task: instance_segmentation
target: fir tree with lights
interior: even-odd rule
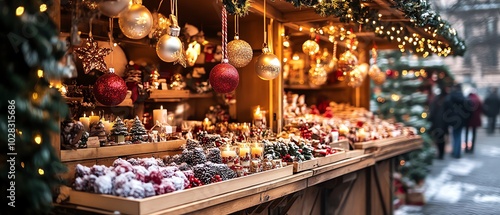
[[[400,162],[399,170],[406,180],[417,184],[421,183],[429,173],[429,167],[432,163],[434,157],[435,151],[432,141],[427,131],[430,127],[430,123],[427,119],[429,102],[432,95],[432,89],[440,85],[445,85],[452,82],[446,67],[442,65],[436,64],[424,58],[417,59],[406,56],[399,52],[388,52],[379,54],[379,58],[383,58],[387,59],[386,64],[379,64],[380,68],[386,73],[387,78],[374,95],[374,99],[378,105],[378,114],[384,118],[403,123],[407,126],[411,126],[417,129],[424,141],[422,148],[400,156]]]
[[[51,7],[52,1],[44,0],[28,0],[24,1],[0,0],[0,32],[0,61],[3,76],[0,88],[0,119],[0,132],[2,140],[1,155],[2,164],[0,168],[2,197],[5,204],[2,214],[47,214],[52,210],[53,193],[63,182],[59,175],[67,170],[61,162],[52,147],[53,137],[58,136],[60,120],[65,118],[68,114],[68,108],[59,91],[55,88],[50,88],[50,81],[59,80],[70,77],[73,73],[66,64],[62,64],[58,61],[64,56],[67,48],[65,42],[58,39],[59,33],[54,23],[48,13]]]

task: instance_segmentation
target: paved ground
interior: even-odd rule
[[[494,215],[500,215],[500,133],[498,128],[495,134],[490,136],[486,135],[484,129],[479,129],[476,146],[474,154],[462,154],[462,158],[458,159],[451,158],[451,149],[448,143],[447,154],[444,160],[435,160],[431,173],[426,180],[426,184],[425,195],[427,203],[423,206],[403,206],[395,212],[395,215],[459,215],[463,214]]]

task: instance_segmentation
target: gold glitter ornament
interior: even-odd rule
[[[355,88],[360,87],[362,84],[364,80],[364,78],[360,69],[360,67],[355,67],[352,71],[348,72],[348,76],[347,78],[348,82],[348,86]]]
[[[264,80],[270,80],[274,79],[279,76],[279,75],[281,71],[281,63],[277,56],[270,52],[268,48],[266,47],[262,48],[263,54],[259,56],[255,65],[255,69],[258,76],[260,78]]]
[[[310,84],[319,86],[325,84],[327,80],[327,71],[325,70],[325,66],[319,63],[318,63],[310,69],[308,79]]]
[[[302,49],[304,53],[309,55],[313,55],[319,52],[320,46],[319,48],[319,44],[312,40],[308,40],[304,42],[302,46]]]
[[[253,51],[251,46],[246,41],[242,40],[239,39],[239,36],[235,36],[233,40],[227,44],[228,58],[229,64],[233,65],[234,67],[239,68],[246,66],[252,59],[253,55]]]
[[[123,34],[127,37],[133,39],[141,39],[149,35],[152,29],[153,25],[153,17],[150,11],[144,6],[140,4],[133,4],[129,9],[124,11],[119,14],[118,20],[119,26]]]
[[[85,42],[83,47],[76,48],[74,50],[78,58],[82,61],[83,67],[85,74],[90,73],[93,69],[103,72],[107,72],[108,69],[104,59],[105,56],[111,53],[111,49],[107,48],[98,48],[98,41],[97,43],[91,35]]]
[[[358,60],[356,56],[350,51],[349,50],[342,54],[341,54],[338,60],[338,68],[345,72],[349,72],[353,70],[356,66],[358,64]]]

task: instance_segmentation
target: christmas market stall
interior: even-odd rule
[[[66,111],[62,112],[49,105],[51,119],[42,114],[29,117],[52,121],[59,132],[19,133],[18,137],[32,136],[51,152],[53,162],[67,168],[66,172],[52,170],[50,166],[36,168],[64,179],[64,186],[59,187],[53,211],[59,214],[254,214],[390,214],[393,210],[393,175],[396,157],[423,148],[423,126],[410,125],[380,116],[370,110],[370,80],[381,85],[392,75],[376,66],[378,50],[391,49],[424,57],[463,55],[465,47],[455,30],[432,9],[427,1],[357,0],[338,1],[264,0],[145,1],[135,0],[77,0],[56,2],[24,14],[13,6],[17,17],[31,16],[34,12],[45,14],[48,9],[58,31],[61,62],[49,60],[64,70],[64,75],[54,76],[46,65],[31,72],[34,80],[42,79],[45,89],[50,89]],[[44,91],[40,88],[29,102],[38,103]],[[22,167],[40,163],[25,160]],[[30,66],[34,58],[25,59]]]

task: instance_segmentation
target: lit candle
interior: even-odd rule
[[[224,158],[228,158],[235,157],[237,156],[236,151],[231,148],[230,145],[226,145],[226,146],[222,152],[221,150],[221,156]]]
[[[210,120],[207,118],[205,118],[203,122],[203,130],[208,130],[211,124]]]
[[[263,118],[262,111],[261,113],[260,106],[258,106],[253,116],[253,120],[262,120]]]
[[[94,115],[93,111],[92,113],[91,111],[91,116],[89,118],[90,127],[91,126],[94,124],[99,122],[100,118],[99,116]]]
[[[104,122],[103,123],[106,134],[110,134],[111,128],[112,130],[113,123],[109,122],[111,121],[105,120],[104,119],[100,121]]]
[[[153,121],[156,122],[158,121],[159,122],[163,124],[167,122],[166,120],[167,118],[167,109],[163,109],[163,106],[161,105],[160,109],[154,109],[153,112]]]
[[[360,128],[357,133],[357,138],[358,136],[359,141],[364,141],[366,137],[366,133],[364,129],[362,128]]]
[[[342,124],[339,128],[339,135],[347,135],[349,131],[348,127]]]
[[[255,143],[253,147],[251,149],[252,158],[258,158],[262,157],[263,149],[263,147],[257,143]]]
[[[243,158],[245,158],[247,154],[250,154],[250,148],[246,143],[242,145],[241,146],[239,149],[239,156]]]
[[[89,117],[86,117],[85,112],[82,118],[81,116],[79,119],[79,121],[83,124],[85,131],[91,131],[88,129],[90,129],[89,125],[90,125]]]

